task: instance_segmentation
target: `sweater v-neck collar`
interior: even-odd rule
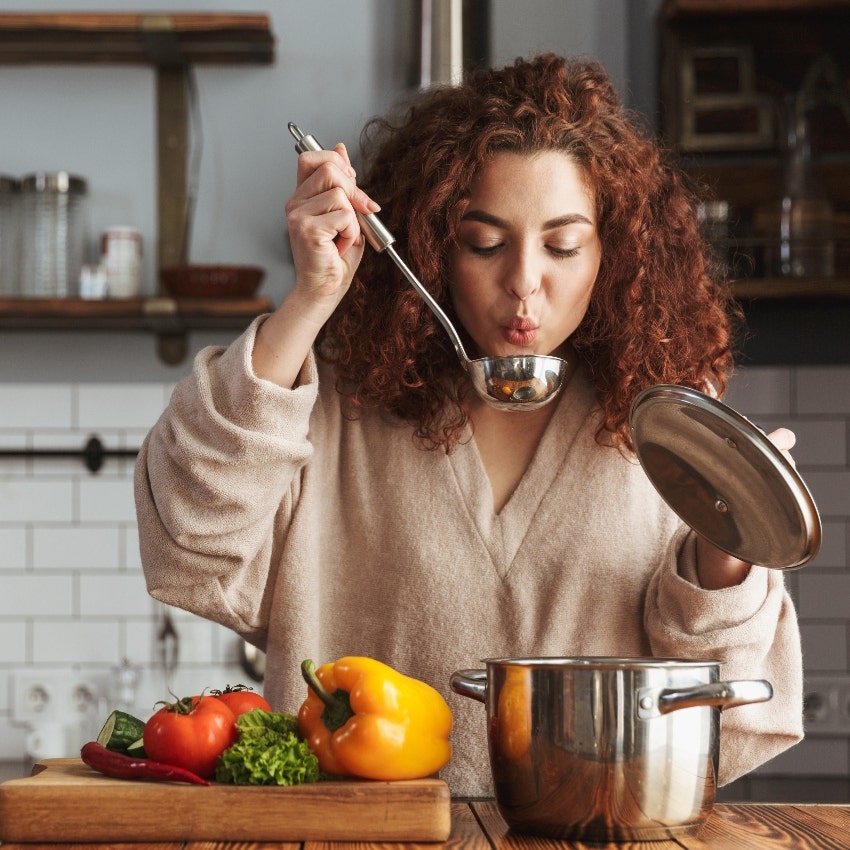
[[[594,403],[594,394],[583,372],[580,368],[556,402],[558,406],[545,428],[531,462],[511,495],[498,514],[494,511],[493,494],[488,475],[474,439],[470,438],[449,455],[454,477],[468,517],[487,551],[495,569],[502,579],[507,578],[518,553],[529,532],[539,508],[561,471],[570,446],[579,432]]]

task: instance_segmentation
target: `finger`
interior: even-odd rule
[[[346,146],[341,142],[334,147],[334,151],[343,159],[347,166],[347,174],[356,181],[356,172],[351,163]]]
[[[336,188],[322,194],[288,206],[287,215],[290,232],[297,237],[297,241],[312,249],[329,248],[332,243],[343,250],[360,235],[359,222],[347,197],[341,189]]]
[[[783,427],[775,430],[768,434],[768,439],[779,449],[785,451],[790,451],[796,443],[796,435],[789,429]]]
[[[347,152],[343,145],[331,150],[309,151],[302,152],[298,158],[296,185],[299,185],[309,179],[312,174],[324,166],[330,166],[336,169],[341,176],[353,181],[356,175],[348,158]]]
[[[358,212],[367,213],[374,213],[380,211],[380,205],[372,199],[356,185],[356,172],[351,164],[347,149],[343,142],[339,142],[334,149],[348,164],[348,174],[354,182],[354,192],[349,194],[352,204]]]
[[[357,186],[356,191],[350,199],[353,206],[359,212],[369,214],[381,211],[381,206]]]
[[[341,189],[355,210],[362,213],[373,213],[380,210],[380,206],[356,185],[356,182],[340,169],[338,160],[323,159],[309,174],[298,187],[293,200],[297,203],[300,198],[312,196],[318,196],[337,188]]]
[[[348,214],[343,217],[338,218],[335,222],[336,230],[336,235],[334,239],[335,244],[340,256],[344,256],[351,246],[356,245],[363,237],[362,231],[358,219],[354,216]]]

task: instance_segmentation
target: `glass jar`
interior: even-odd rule
[[[87,233],[87,182],[83,179],[65,172],[46,173],[40,172],[24,176],[21,185],[21,294],[26,297],[68,297],[77,295],[80,275],[85,256]]]
[[[18,227],[19,211],[18,207],[20,184],[18,180],[7,175],[0,175],[0,297],[15,297],[18,293],[19,264],[18,255]]]
[[[783,167],[783,192],[777,212],[778,226],[777,241],[769,263],[769,273],[782,277],[805,278],[833,278],[835,269],[834,209],[822,181],[817,162],[812,149],[809,124],[804,102],[799,95],[786,98],[786,136]]]

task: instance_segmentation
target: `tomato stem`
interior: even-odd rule
[[[209,692],[215,696],[220,696],[231,693],[245,693],[254,691],[253,687],[242,684],[238,684],[234,686],[227,684],[224,690],[214,689]]]
[[[169,711],[181,715],[187,715],[191,713],[196,706],[202,700],[204,695],[197,696],[197,703],[194,697],[190,696],[179,698],[175,697],[175,701],[171,703],[163,700],[158,701],[154,707],[161,705]]]

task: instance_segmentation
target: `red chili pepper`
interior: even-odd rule
[[[148,779],[152,780],[184,782],[202,785],[210,785],[209,781],[183,768],[147,759],[136,758],[110,750],[96,742],[90,742],[83,745],[81,752],[82,761],[95,770],[113,778],[128,779]]]

